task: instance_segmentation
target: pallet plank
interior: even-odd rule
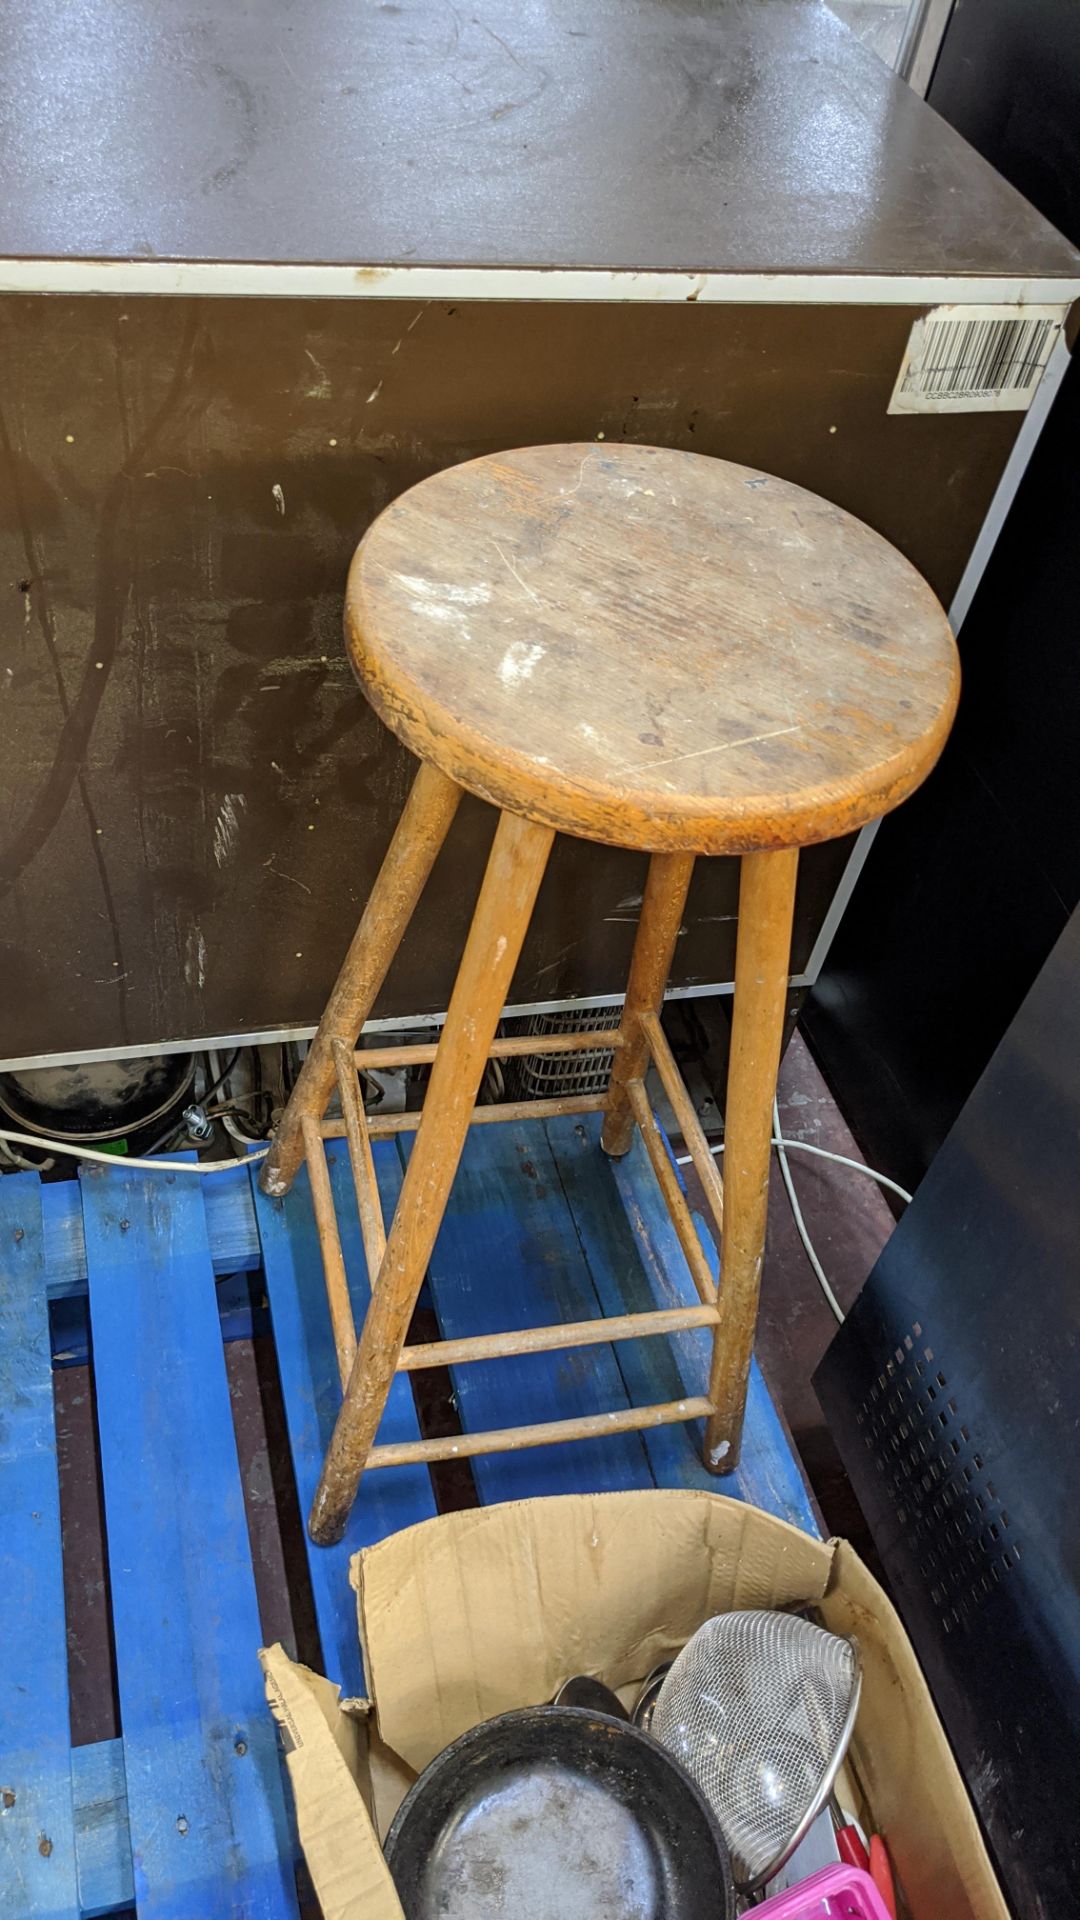
[[[306,1167],[284,1200],[272,1200],[255,1189],[255,1206],[301,1513],[306,1519],[341,1398],[320,1253],[312,1209]],[[325,1673],[342,1687],[345,1696],[359,1696],[364,1690],[354,1599],[348,1577],[349,1560],[357,1550],[435,1513],[435,1502],[426,1466],[409,1466],[365,1475],[342,1542],[327,1549],[306,1542]],[[360,1328],[370,1295],[355,1200],[345,1142],[328,1142],[327,1156],[355,1320]],[[390,1442],[420,1437],[409,1381],[401,1375],[394,1381],[379,1432],[379,1441]],[[373,1150],[384,1215],[389,1220],[402,1178],[394,1142],[374,1142]]]
[[[265,1265],[301,1500],[310,1498],[338,1399],[318,1248],[303,1174],[285,1207],[252,1197],[245,1168],[198,1184],[124,1172],[122,1166],[85,1181],[86,1226],[74,1181],[42,1187],[33,1173],[0,1180],[0,1505],[3,1590],[28,1596],[15,1611],[27,1649],[6,1648],[2,1778],[25,1776],[26,1790],[0,1820],[0,1916],[113,1914],[137,1899],[142,1916],[294,1914],[290,1837],[258,1679],[242,1672],[260,1639],[224,1373],[213,1274]],[[598,1152],[598,1117],[479,1130],[471,1135],[431,1268],[432,1297],[444,1336],[695,1301],[692,1281],[638,1139],[623,1162],[610,1163]],[[137,1870],[133,1872],[124,1741],[68,1749],[66,1656],[47,1302],[86,1290],[88,1246],[99,1393],[107,1395],[102,1443],[125,1730],[131,1739]],[[675,1427],[474,1462],[482,1499],[655,1484],[705,1487],[748,1499],[814,1532],[817,1518],[756,1361],[751,1373],[743,1461],[729,1481],[704,1473],[693,1428]],[[455,1369],[466,1430],[700,1393],[708,1373],[707,1335],[689,1334]],[[308,1551],[328,1669],[353,1693],[363,1688],[347,1559],[357,1547],[435,1512],[427,1471],[410,1467],[367,1477],[343,1548]],[[332,1144],[329,1160],[359,1325],[368,1298],[345,1148]],[[379,1439],[415,1438],[417,1426],[407,1379],[398,1379]],[[375,1146],[384,1210],[393,1210],[408,1143]],[[717,1254],[703,1222],[697,1223],[714,1273]],[[173,1328],[167,1357],[156,1346],[163,1325]],[[218,1497],[200,1509],[200,1494],[212,1484]]]
[[[81,1180],[115,1638],[136,1901],[141,1920],[284,1920],[296,1914],[295,1888],[274,1731],[266,1714],[257,1656],[261,1636],[202,1196],[197,1185],[182,1175],[93,1168]]]
[[[247,1169],[238,1160],[237,1167],[208,1177],[191,1176],[191,1184],[200,1189],[205,1210],[211,1258],[215,1273],[222,1275],[256,1270],[260,1263],[259,1241]],[[86,1248],[77,1180],[50,1182],[41,1188],[47,1282],[50,1300],[71,1295],[85,1295],[87,1283]]]
[[[66,1634],[51,1359],[39,1178],[35,1173],[13,1173],[0,1177],[0,1593],[3,1597],[4,1641],[0,1673],[0,1914],[7,1920],[78,1920],[78,1902],[71,1776]]]
[[[429,1269],[429,1280],[441,1333],[446,1338],[595,1317],[601,1310],[540,1121],[475,1129],[469,1135]],[[628,1397],[610,1345],[599,1345],[549,1354],[531,1354],[458,1366],[451,1370],[462,1426],[468,1432],[625,1409]],[[640,1434],[629,1434],[474,1458],[473,1473],[483,1503],[548,1494],[648,1487],[654,1483]]]
[[[71,1753],[71,1767],[80,1912],[83,1920],[96,1920],[96,1916],[112,1914],[134,1906],[135,1890],[127,1812],[127,1783],[122,1739],[116,1738],[74,1748]]]

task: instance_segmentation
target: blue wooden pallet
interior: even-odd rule
[[[122,1164],[42,1187],[33,1173],[0,1177],[0,1582],[7,1636],[0,1672],[0,1918],[74,1920],[136,1908],[141,1920],[271,1920],[295,1914],[294,1842],[256,1654],[261,1639],[222,1345],[236,1318],[220,1276],[263,1270],[301,1507],[307,1509],[339,1400],[325,1292],[305,1175],[284,1202],[253,1195],[246,1168],[209,1180],[125,1170]],[[430,1294],[445,1337],[694,1300],[693,1285],[640,1145],[618,1164],[598,1153],[594,1120],[474,1129],[429,1272]],[[122,1737],[70,1748],[62,1552],[53,1410],[50,1302],[85,1302],[92,1337]],[[474,1460],[475,1483],[484,1502],[544,1492],[701,1485],[750,1500],[813,1532],[816,1518],[784,1431],[755,1366],[740,1470],[719,1483],[701,1469],[698,1434],[683,1426]],[[691,1334],[457,1368],[453,1383],[466,1431],[678,1398],[704,1390],[708,1337]],[[307,1552],[325,1671],[351,1694],[363,1689],[348,1561],[355,1549],[436,1511],[427,1470],[405,1467],[367,1475],[341,1547]],[[368,1289],[344,1147],[333,1142],[328,1152],[358,1321]],[[400,1440],[419,1431],[407,1378],[397,1380],[379,1437]],[[386,1212],[397,1197],[408,1145],[385,1142],[375,1152]]]

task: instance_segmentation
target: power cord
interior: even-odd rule
[[[264,1147],[245,1156],[218,1161],[186,1161],[157,1158],[152,1159],[112,1154],[51,1139],[14,1131],[0,1130],[0,1142],[41,1148],[68,1158],[81,1159],[118,1169],[132,1169],[205,1175],[230,1170],[266,1157],[270,1147]]]
[[[843,1323],[845,1315],[820,1261],[808,1232],[794,1185],[786,1154],[792,1150],[807,1153],[846,1167],[874,1180],[880,1186],[894,1193],[909,1205],[913,1195],[888,1176],[858,1160],[809,1143],[788,1138],[781,1134],[778,1103],[774,1097],[773,1108],[773,1135],[771,1143],[776,1150],[795,1225],[808,1259],[830,1308],[839,1323]],[[709,1148],[714,1156],[721,1156],[726,1148],[723,1142]],[[677,1156],[678,1166],[690,1164],[692,1155]]]
[[[778,1106],[774,1100],[772,1145],[777,1149],[782,1175],[800,1239],[834,1315],[841,1323],[845,1317],[813,1247],[795,1191],[786,1155],[794,1149],[852,1169],[898,1195],[906,1203],[911,1203],[912,1195],[888,1176],[856,1159],[808,1143],[784,1137],[780,1129]],[[238,1165],[252,1164],[266,1157],[269,1147],[259,1148],[243,1156],[220,1161],[187,1161],[121,1156],[21,1132],[0,1129],[0,1143],[50,1150],[60,1155],[117,1168],[205,1175],[235,1170]],[[724,1142],[709,1149],[717,1157],[724,1153]],[[690,1164],[690,1154],[676,1157],[678,1165]]]

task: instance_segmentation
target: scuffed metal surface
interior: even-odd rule
[[[9,194],[0,222],[0,256],[345,263],[376,274],[381,263],[787,272],[1076,273],[1077,256],[1014,191],[816,0],[489,0],[464,8],[436,0],[357,6],[353,0],[222,8],[205,0],[160,0],[150,9],[93,0],[53,9],[36,0],[8,0],[0,16],[0,166]]]
[[[912,314],[908,311],[532,306],[293,302],[54,300],[0,299],[0,954],[4,970],[0,1059],[315,1022],[401,808],[413,763],[381,727],[351,679],[341,639],[342,592],[350,555],[367,524],[391,497],[432,470],[496,447],[603,434],[716,453],[780,472],[853,508],[906,551],[944,595],[958,575],[1015,429],[995,418],[920,423],[920,489],[884,407]],[[557,847],[513,993],[517,1001],[622,989],[645,858],[563,841]],[[444,1007],[493,827],[489,810],[467,800],[376,1011],[420,1013]],[[731,978],[735,871],[718,863],[698,873],[674,975],[681,985]],[[844,858],[834,847],[806,857],[794,962],[804,961]]]

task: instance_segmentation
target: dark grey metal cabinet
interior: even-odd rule
[[[869,1156],[911,1186],[924,1172],[1080,897],[1080,837],[1076,825],[1076,765],[1080,718],[1078,647],[1080,480],[1080,369],[1074,356],[960,632],[964,685],[957,726],[938,769],[920,795],[885,824],[803,1019]],[[983,0],[954,9],[931,85],[929,101],[1073,239],[1080,239],[1080,12],[1073,0]]]
[[[945,304],[1044,302],[1061,315],[1080,289],[1080,260],[1064,241],[816,2],[669,6],[662,0],[498,0],[469,11],[421,0],[390,6],[269,0],[238,10],[179,0],[137,13],[95,0],[71,14],[12,0],[0,23],[0,523],[0,965],[0,1062],[303,1028],[314,1022],[396,817],[411,769],[351,684],[339,637],[341,587],[352,546],[386,500],[429,471],[499,446],[555,439],[641,439],[759,464],[833,497],[899,544],[947,601],[981,563],[980,532],[998,486],[1010,487],[1052,374],[1023,411],[889,412],[914,322]],[[538,1005],[621,989],[642,879],[641,859],[567,843],[558,849],[513,995]],[[480,806],[466,807],[377,1011],[394,1020],[442,1008],[491,824]],[[731,867],[710,862],[698,874],[676,968],[680,991],[730,983],[737,893]],[[854,870],[844,845],[807,855],[799,893],[795,979],[815,977]]]

